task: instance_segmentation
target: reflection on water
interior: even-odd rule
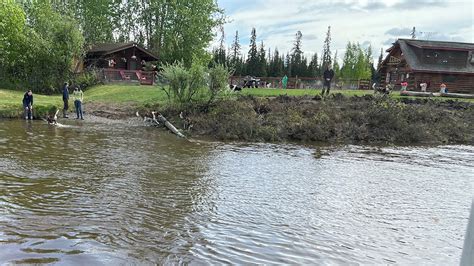
[[[70,122],[71,127],[55,128],[40,122],[0,121],[0,262],[90,264],[189,262],[240,263],[334,264],[339,263],[384,264],[391,263],[458,264],[470,203],[473,192],[474,146],[447,146],[434,148],[414,147],[397,148],[348,146],[344,147],[326,147],[266,144],[230,144],[193,141],[187,142],[153,129],[120,123]]]

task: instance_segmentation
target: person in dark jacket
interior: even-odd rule
[[[327,89],[327,95],[329,95],[330,88],[332,79],[333,79],[334,75],[334,71],[332,70],[331,66],[328,66],[324,72],[323,76],[324,80],[323,91],[322,89],[322,94],[324,97],[325,89]]]
[[[31,120],[32,118],[32,113],[33,99],[33,95],[31,90],[29,90],[24,94],[23,101],[23,108],[25,111],[24,116],[25,114],[25,119]]]
[[[69,98],[69,91],[68,84],[69,83],[65,82],[63,88],[63,104],[64,102],[63,111],[63,116],[64,118],[68,118],[67,112],[69,108],[68,102]]]

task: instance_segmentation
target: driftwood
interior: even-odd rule
[[[143,117],[143,121],[151,123],[152,125],[159,126],[162,124],[167,128],[173,133],[182,138],[186,138],[179,130],[162,115],[159,113],[155,112],[151,112],[152,116],[153,117],[149,117],[145,115],[141,117]],[[136,115],[140,117],[141,115],[137,112],[136,111]]]
[[[400,91],[400,95],[403,96],[408,96],[427,97],[437,97],[442,96],[440,97],[460,98],[465,98],[472,99],[474,98],[474,94],[451,93],[445,93],[427,92],[407,91]]]
[[[461,98],[463,98],[474,99],[474,94],[470,94],[456,93],[441,93],[441,96],[444,97]]]
[[[433,93],[429,92],[420,92],[410,91],[402,90],[404,91],[400,91],[400,95],[403,96],[409,96],[426,97],[432,97],[434,96]]]

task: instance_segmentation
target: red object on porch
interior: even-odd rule
[[[131,70],[108,69],[103,69],[103,77],[104,81],[109,82],[137,82],[143,85],[153,85],[155,78],[155,72],[151,71]]]

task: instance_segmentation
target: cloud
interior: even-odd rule
[[[307,34],[303,36],[304,40],[310,40],[308,41],[317,40],[319,38],[316,34]]]
[[[390,38],[386,40],[381,43],[385,46],[392,46],[392,44],[397,40],[394,38]]]
[[[336,0],[330,1],[284,0],[218,0],[219,4],[223,3],[227,16],[233,21],[225,25],[227,36],[226,40],[229,47],[232,42],[233,35],[238,29],[242,48],[242,54],[247,54],[250,31],[252,27],[256,28],[258,42],[264,41],[265,47],[273,49],[278,48],[280,52],[285,53],[291,50],[295,37],[295,33],[299,30],[303,33],[302,44],[303,50],[308,57],[315,53],[321,53],[328,25],[330,25],[332,38],[331,49],[334,53],[337,49],[341,59],[347,42],[371,43],[374,50],[387,49],[399,37],[409,37],[413,26],[417,27],[417,37],[422,38],[453,40],[472,42],[474,38],[472,31],[473,3],[467,0],[384,0]],[[435,32],[428,36],[426,32]]]
[[[392,28],[386,31],[385,33],[386,35],[395,36],[407,36],[411,34],[412,29],[406,27],[404,28]]]
[[[437,0],[404,0],[393,5],[393,8],[405,10],[403,9],[416,9],[420,8],[422,10],[428,8],[433,9],[431,8],[438,7],[446,7],[449,3],[449,1]]]

